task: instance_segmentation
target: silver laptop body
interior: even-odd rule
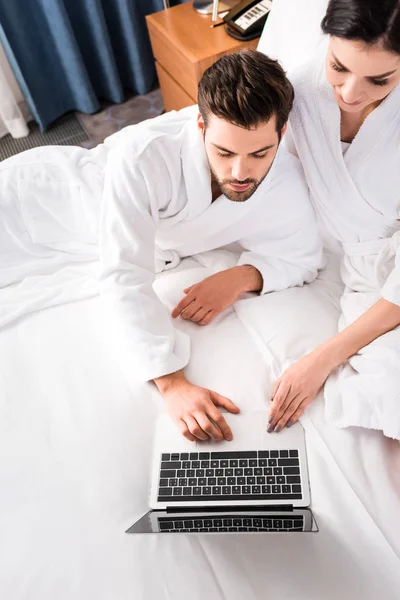
[[[316,525],[310,510],[310,491],[304,431],[299,423],[278,433],[267,433],[268,412],[253,412],[236,415],[223,413],[235,437],[232,442],[190,442],[182,436],[168,415],[162,414],[157,421],[153,455],[150,500],[151,510],[129,529],[129,533],[197,532],[223,532],[316,531]]]

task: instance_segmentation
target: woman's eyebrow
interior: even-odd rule
[[[332,55],[334,59],[334,60],[338,65],[339,66],[344,69],[344,70],[349,71],[349,69],[343,65],[335,55],[332,51]]]
[[[397,68],[393,70],[379,75],[372,75],[366,77],[369,79],[379,79],[387,77],[391,75],[396,72]],[[349,69],[342,64],[338,59],[332,51],[332,55],[336,63],[342,68],[347,71],[349,71]]]
[[[370,79],[378,79],[387,77],[393,74],[398,70],[396,69],[393,70],[383,74],[372,76],[373,75],[367,77]]]

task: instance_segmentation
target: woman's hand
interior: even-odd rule
[[[272,394],[272,407],[269,414],[268,426],[267,430],[270,434],[273,431],[278,432],[282,430],[285,425],[289,427],[295,423],[304,412],[306,408],[314,399],[324,384],[331,371],[335,367],[327,357],[318,354],[314,351],[300,359],[286,370],[276,382]]]
[[[285,371],[275,384],[272,396],[273,403],[270,411],[268,431],[280,431],[285,425],[290,426],[299,418],[321,389],[330,373],[341,364],[380,336],[400,325],[400,306],[381,298],[361,316],[335,336],[322,344],[309,354],[300,359]]]

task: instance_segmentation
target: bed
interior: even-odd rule
[[[1,291],[0,303],[0,596],[9,600],[132,600],[201,600],[256,600],[273,597],[281,600],[394,599],[400,596],[400,445],[377,432],[358,429],[335,430],[325,422],[321,395],[301,419],[306,435],[313,512],[319,528],[319,533],[223,536],[131,536],[123,532],[147,510],[154,421],[165,407],[153,384],[139,384],[125,377],[116,361],[103,326],[104,314],[96,283],[96,264],[88,262],[51,275],[34,278]],[[178,326],[191,333],[192,357],[186,373],[190,380],[232,398],[244,412],[266,410],[275,378],[286,365],[336,329],[340,283],[334,266],[312,284],[261,297],[246,296],[205,328],[181,321]],[[180,289],[214,272],[221,255],[184,259],[178,269],[158,276],[156,291],[169,309],[180,299]]]
[[[324,421],[322,398],[318,399],[304,417],[311,485],[312,508],[320,530],[314,534],[251,536],[130,536],[123,533],[148,506],[150,454],[154,420],[164,407],[152,384],[135,384],[124,379],[101,327],[103,312],[98,295],[34,312],[3,327],[0,333],[0,458],[1,596],[10,599],[110,599],[172,599],[195,598],[230,599],[276,597],[281,599],[398,598],[400,563],[399,511],[400,507],[400,453],[397,443],[369,430],[331,430]],[[265,409],[279,355],[255,339],[250,320],[259,320],[258,310],[270,310],[279,340],[283,322],[289,330],[301,310],[314,297],[313,314],[319,318],[335,318],[336,306],[325,301],[330,282],[322,279],[307,287],[290,290],[265,298],[245,298],[206,329],[183,321],[180,325],[191,333],[193,349],[187,377],[234,399],[244,412]],[[183,283],[210,273],[192,258],[182,263],[181,272],[164,275],[157,284],[160,297],[171,307]]]

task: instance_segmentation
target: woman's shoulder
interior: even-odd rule
[[[292,72],[287,75],[293,86],[296,100],[303,98],[311,97],[316,92],[315,70],[319,64],[314,60],[313,60],[298,67]]]
[[[318,49],[315,56],[297,67],[287,74],[294,88],[296,100],[303,98],[312,98],[316,92],[317,93],[325,81],[325,65],[326,47],[321,45]]]

